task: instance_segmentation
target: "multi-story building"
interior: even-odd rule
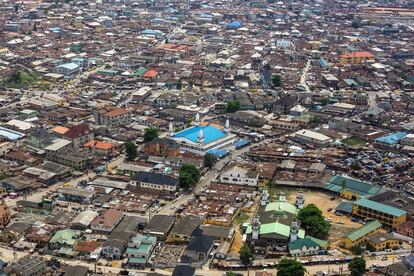
[[[348,233],[342,240],[342,246],[347,249],[350,249],[355,246],[360,246],[365,243],[366,238],[370,235],[377,233],[381,230],[381,224],[379,221],[375,220],[367,223],[359,228],[353,230]]]
[[[400,240],[396,238],[392,235],[388,233],[377,233],[367,237],[366,241],[367,245],[369,245],[376,251],[383,251],[387,249],[393,249],[397,248],[400,244]]]
[[[141,171],[134,175],[131,181],[131,185],[138,186],[143,187],[141,188],[146,188],[164,191],[168,192],[172,194],[177,190],[178,186],[178,180],[170,176],[164,175],[158,173],[148,172]]]
[[[144,152],[146,155],[155,156],[168,157],[175,156],[179,156],[180,152],[180,148],[178,144],[174,140],[166,138],[156,138],[151,141],[145,144],[144,148]]]
[[[363,217],[369,219],[374,219],[379,221],[383,224],[395,229],[407,220],[407,214],[404,210],[384,204],[372,201],[368,199],[363,198],[354,202],[352,214],[359,217]]]
[[[257,186],[258,184],[258,173],[249,169],[238,166],[234,166],[224,171],[219,177],[220,182],[223,183],[251,186]]]
[[[373,61],[375,57],[374,56],[374,55],[369,52],[350,52],[352,53],[347,53],[340,56],[340,64],[359,64],[368,61]]]
[[[5,227],[10,221],[10,210],[4,201],[3,200],[0,204],[0,227]]]
[[[121,125],[128,124],[131,122],[131,111],[132,110],[115,107],[105,107],[94,113],[94,115],[95,119],[98,124],[104,125],[109,127]]]

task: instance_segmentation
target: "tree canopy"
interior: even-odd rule
[[[232,100],[227,103],[226,112],[233,113],[239,110],[240,108],[240,102],[237,100]]]
[[[276,75],[272,76],[272,83],[273,87],[278,88],[276,87],[281,87],[282,85],[282,79],[280,75]]]
[[[189,164],[184,164],[180,169],[179,174],[179,178],[178,178],[180,186],[183,188],[187,189],[192,187],[196,185],[198,182],[200,178],[200,170],[193,165]]]
[[[351,276],[363,276],[365,273],[366,265],[366,261],[361,257],[355,257],[348,265],[348,267],[351,272]]]
[[[241,248],[239,252],[240,256],[240,261],[243,265],[248,266],[252,264],[254,256],[253,255],[250,248],[249,248],[245,243]]]
[[[204,155],[204,166],[211,169],[215,164],[217,161],[217,157],[214,155],[210,153],[208,153]]]
[[[154,128],[146,128],[144,134],[144,142],[149,142],[158,137],[158,130]]]
[[[125,151],[127,159],[130,161],[134,160],[137,156],[137,147],[135,143],[131,141],[127,141],[125,144]]]
[[[305,207],[299,211],[297,218],[301,221],[301,225],[305,230],[307,235],[310,235],[317,238],[323,239],[327,237],[330,227],[330,223],[325,220],[320,209],[314,204],[310,204]]]
[[[306,270],[301,263],[294,259],[288,259],[284,258],[286,259],[282,259],[276,267],[277,267],[277,276],[301,276],[305,275],[306,271]]]

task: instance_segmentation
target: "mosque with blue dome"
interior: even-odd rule
[[[169,126],[169,136],[180,145],[181,150],[192,152],[197,154],[204,155],[207,153],[212,153],[219,156],[224,155],[228,152],[226,148],[230,147],[237,140],[237,136],[230,133],[230,128],[229,121],[227,118],[224,128],[215,124],[201,123],[200,120],[200,115],[197,113],[194,126],[175,133],[174,134],[172,122]]]

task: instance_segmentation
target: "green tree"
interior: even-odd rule
[[[319,125],[321,121],[320,117],[318,116],[311,116],[309,120],[310,123],[312,124]]]
[[[208,153],[204,155],[204,166],[211,169],[215,164],[217,161],[217,157],[214,155],[210,153]]]
[[[240,102],[237,100],[232,100],[227,103],[226,112],[233,113],[239,110],[240,108]]]
[[[181,80],[177,80],[176,83],[176,85],[177,89],[181,90],[182,88],[182,81]]]
[[[179,174],[179,178],[178,178],[180,186],[183,188],[187,189],[192,187],[196,185],[198,182],[200,178],[200,172],[198,168],[191,164],[184,164],[180,169]]]
[[[357,255],[361,255],[363,251],[364,250],[360,247],[362,246],[356,245],[355,245],[351,247],[350,250],[352,254]]]
[[[127,141],[125,144],[125,151],[127,159],[131,161],[135,159],[137,156],[137,147],[135,143],[131,141]]]
[[[294,259],[288,259],[284,258],[286,259],[282,259],[276,267],[277,269],[277,276],[301,276],[305,275],[306,271],[306,270],[301,263]]]
[[[158,130],[154,128],[147,128],[145,129],[144,138],[144,142],[149,142],[158,137]]]
[[[276,87],[281,87],[282,85],[282,79],[280,75],[276,75],[272,76],[272,83],[273,87],[278,88]]]
[[[239,252],[240,256],[240,261],[243,265],[248,266],[252,264],[254,256],[253,255],[251,251],[250,247],[248,247],[245,243],[241,248]]]
[[[301,221],[301,225],[305,230],[307,234],[313,236],[317,238],[323,239],[327,237],[330,227],[330,222],[325,221],[321,211],[315,204],[310,204],[305,207],[299,211],[297,218]]]
[[[348,264],[348,268],[351,272],[351,276],[363,276],[365,273],[366,265],[366,261],[361,257],[356,257]]]

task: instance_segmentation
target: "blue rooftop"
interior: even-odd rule
[[[229,28],[238,28],[242,27],[242,23],[238,21],[232,21],[234,22],[230,22],[225,25]]]
[[[390,135],[380,137],[375,140],[378,142],[379,142],[392,145],[397,143],[406,136],[407,136],[407,133],[405,132],[395,132],[397,133],[388,134]]]
[[[225,136],[226,135],[223,131],[212,126],[208,125],[209,126],[193,127],[189,128],[175,134],[174,137],[178,138],[182,137],[187,139],[194,143],[197,143],[199,130],[202,129],[204,137],[204,143],[207,144],[219,139]]]
[[[24,134],[16,131],[11,130],[6,128],[0,127],[0,137],[4,137],[9,140],[13,140],[11,141],[17,140],[25,136]]]
[[[214,155],[215,155],[215,156],[220,158],[227,155],[228,153],[228,151],[227,150],[219,149],[211,149],[206,152]]]

